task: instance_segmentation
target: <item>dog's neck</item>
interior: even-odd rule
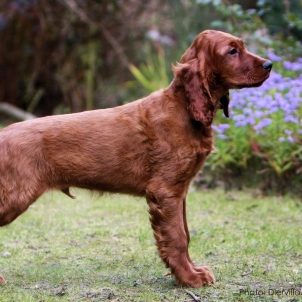
[[[174,78],[170,84],[165,90],[168,94],[171,94],[175,96],[179,99],[184,100],[186,100],[187,97],[186,96],[185,89],[181,81],[178,77],[174,77]]]
[[[174,77],[174,78],[170,84],[165,90],[168,94],[172,94],[179,102],[183,103],[184,106],[188,106],[187,105],[189,101],[186,95],[186,92],[181,80],[177,77]],[[212,101],[214,105],[214,115],[216,115],[217,110],[221,108],[220,105],[220,100],[228,93],[228,89],[227,89],[221,85],[222,86],[219,86],[215,85],[214,87],[210,86],[210,96]]]

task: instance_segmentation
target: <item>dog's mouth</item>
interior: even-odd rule
[[[265,80],[262,80],[262,81],[251,83],[251,82],[243,84],[238,84],[236,88],[238,89],[247,88],[259,87],[263,84]]]
[[[258,87],[262,85],[269,77],[270,76],[270,72],[268,72],[265,77],[260,80],[259,77],[257,77],[249,75],[247,77],[248,82],[241,84],[237,84],[236,87],[238,89],[247,88]]]

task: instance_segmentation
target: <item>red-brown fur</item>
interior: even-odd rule
[[[240,39],[226,33],[215,31],[206,31],[199,34],[182,57],[180,63],[173,67],[175,77],[169,87],[155,92],[144,98],[116,108],[40,118],[11,125],[0,131],[0,226],[9,224],[28,208],[41,194],[52,189],[61,190],[69,196],[69,186],[102,191],[125,193],[146,197],[150,210],[150,218],[160,256],[175,277],[178,284],[196,287],[215,282],[214,276],[208,267],[195,267],[188,254],[189,235],[186,218],[186,196],[190,182],[202,166],[213,149],[213,137],[211,125],[216,112],[220,107],[228,117],[229,89],[260,86],[269,76],[270,68],[264,68],[263,64],[268,61],[248,52]],[[238,53],[230,53],[231,49],[236,49]]]

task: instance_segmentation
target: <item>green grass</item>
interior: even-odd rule
[[[74,191],[78,198],[74,201],[60,193],[50,193],[45,195],[26,212],[10,225],[0,229],[0,272],[8,283],[0,286],[0,302],[59,301],[159,301],[193,301],[184,288],[178,288],[171,276],[164,276],[167,271],[158,256],[148,218],[147,206],[144,200],[132,197],[119,195],[105,195],[99,198],[92,197],[84,191]],[[190,193],[188,197],[188,218],[191,235],[190,253],[193,260],[199,265],[210,265],[218,280],[214,286],[197,289],[188,289],[204,301],[302,301],[302,204],[300,200],[288,197],[280,198],[258,198],[249,193],[237,192],[226,193],[217,191]]]

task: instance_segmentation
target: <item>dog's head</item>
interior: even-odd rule
[[[220,108],[223,109],[225,116],[229,117],[229,89],[236,89],[248,87],[258,87],[269,77],[272,66],[271,62],[251,53],[246,49],[242,40],[227,33],[212,30],[208,30],[199,34],[181,58],[180,63],[173,67],[174,73],[184,88],[186,96],[188,100],[188,109],[192,118],[202,123],[205,127],[209,127],[213,120],[216,110]]]

